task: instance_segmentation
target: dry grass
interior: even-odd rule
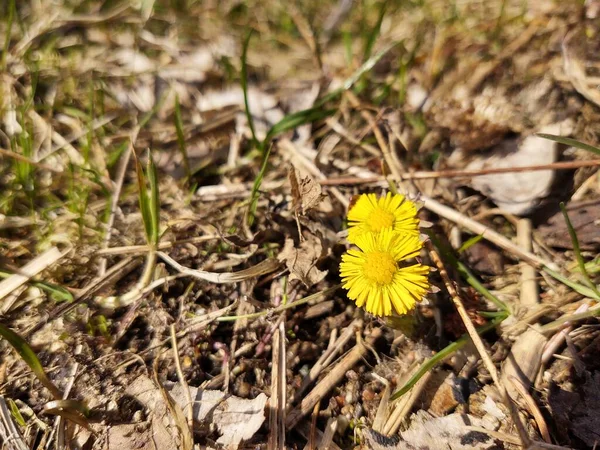
[[[242,444],[249,448],[406,448],[371,431],[408,438],[435,417],[454,423],[460,412],[476,420],[448,441],[451,448],[593,448],[597,439],[598,319],[598,161],[592,151],[534,137],[552,128],[594,147],[599,142],[596,98],[594,4],[513,1],[281,2],[118,1],[10,0],[0,5],[0,40],[3,44],[0,85],[0,324],[21,336],[0,341],[0,439],[6,449],[123,448],[139,444],[148,449],[147,430],[152,430],[157,448],[211,448],[222,442],[223,410],[201,417],[202,398],[222,390],[240,411],[268,395],[267,419]],[[433,242],[421,260],[441,270],[431,274],[432,291],[411,316],[378,320],[357,309],[339,287],[338,264],[346,246],[344,218],[354,195],[396,187],[421,199],[421,217]],[[520,149],[528,143],[552,154],[549,161],[519,161],[520,168],[490,162],[506,148]],[[521,186],[526,198],[513,209],[495,208],[496,191]],[[572,243],[557,204],[564,200],[580,245]],[[534,331],[543,351],[532,352],[523,338]],[[157,389],[151,395],[135,387],[151,385]],[[475,439],[473,446],[459,444],[464,436]],[[493,330],[479,338],[475,326]],[[397,399],[392,395],[404,386],[405,395]],[[185,388],[180,400],[172,386]]]

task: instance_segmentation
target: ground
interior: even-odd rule
[[[0,4],[0,120],[0,440],[7,449],[377,448],[414,449],[541,448],[593,449],[600,440],[598,247],[600,95],[597,90],[600,3],[593,1],[313,1],[8,0]],[[417,204],[423,248],[413,261],[431,267],[428,292],[409,314],[377,317],[356,306],[340,283],[340,260],[349,247],[347,214],[361,194],[399,193]]]

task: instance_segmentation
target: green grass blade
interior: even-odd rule
[[[189,181],[191,175],[188,155],[187,152],[184,135],[180,104],[178,95],[176,95],[175,100],[175,106],[174,113],[176,130],[178,146],[180,151],[182,155],[186,179],[186,182]]]
[[[419,369],[407,382],[407,383],[390,397],[390,401],[396,400],[408,392],[426,373],[434,368],[438,364],[444,360],[449,356],[464,346],[470,339],[469,334],[465,334],[456,341],[450,344],[423,363]],[[487,324],[477,329],[478,334],[482,334],[495,328],[500,323],[508,317],[508,314],[504,314],[497,317]]]
[[[316,107],[324,105],[325,103],[334,99],[344,92],[350,89],[362,76],[373,68],[378,61],[394,47],[400,44],[400,42],[397,42],[390,44],[385,47],[362,64],[350,77],[345,80],[342,86],[332,91],[326,95],[314,105]]]
[[[38,379],[51,393],[55,399],[62,399],[62,395],[55,385],[50,380],[47,376],[40,361],[35,353],[25,340],[15,332],[1,324],[0,325],[0,336],[8,341],[8,343],[12,346],[28,365]]]
[[[336,109],[323,110],[320,106],[289,114],[273,126],[268,132],[265,139],[265,144],[269,142],[274,137],[289,130],[293,129],[305,124],[314,122],[335,114]]]
[[[567,211],[563,202],[560,203],[560,208],[566,223],[569,234],[572,242],[573,248],[579,268],[584,280],[585,284],[595,292],[596,296],[600,298],[600,293],[595,285],[590,278],[589,274],[587,270],[585,262],[581,253],[579,242],[576,232],[568,215]]]
[[[27,424],[14,400],[7,398],[7,402],[12,416],[16,423],[20,426],[24,428]]]
[[[330,101],[335,99],[344,92],[352,87],[363,75],[374,67],[374,66],[382,57],[399,43],[394,43],[389,45],[370,58],[357,69],[350,77],[346,79],[342,86],[332,91],[316,102],[312,108],[296,112],[285,117],[268,131],[267,135],[268,139],[265,139],[265,143],[279,134],[295,127],[321,119],[333,114],[336,110],[332,109],[319,112],[320,108]]]
[[[476,290],[483,296],[494,304],[502,311],[510,313],[509,307],[502,301],[497,297],[490,292],[475,276],[465,264],[460,261],[457,261],[457,269],[461,275],[462,275],[466,282]]]
[[[245,112],[252,137],[252,142],[255,148],[259,148],[264,154],[264,148],[257,139],[253,118],[250,111],[248,95],[247,53],[253,32],[251,29],[247,34],[243,46],[241,60],[241,84],[244,100]]]
[[[158,246],[160,227],[160,201],[158,179],[158,175],[156,167],[153,160],[152,153],[149,151],[148,160],[147,175],[150,187],[150,202],[149,206],[150,210],[151,228],[150,244],[154,246]]]
[[[136,171],[138,188],[139,202],[143,222],[148,243],[151,244],[152,240],[152,216],[150,203],[150,199],[148,193],[146,179],[142,166],[134,151],[132,152],[134,156]]]
[[[368,34],[365,42],[363,56],[363,60],[367,60],[371,55],[373,47],[380,33],[381,29],[382,22],[386,12],[387,6],[387,2],[383,2],[380,4],[380,8],[376,24],[373,28]]]
[[[600,296],[597,295],[596,292],[588,287],[570,280],[554,270],[545,266],[541,269],[547,273],[558,281],[564,284],[580,294],[584,296],[595,300],[600,302]]]
[[[72,302],[74,299],[72,294],[66,289],[60,286],[45,282],[43,281],[31,280],[27,283],[42,290],[48,293],[55,301],[60,302]],[[0,271],[0,278],[4,279],[10,277],[12,274],[8,272],[4,271]]]
[[[249,209],[248,222],[249,226],[253,225],[256,212],[259,194],[260,187],[266,171],[271,150],[271,146],[269,146],[265,154],[264,154],[259,172],[253,184],[251,193]]]
[[[258,194],[267,166],[270,149],[269,144],[274,137],[283,132],[328,116],[334,113],[334,109],[322,110],[323,105],[336,98],[355,84],[361,77],[365,73],[372,69],[375,64],[389,51],[399,43],[394,43],[387,46],[369,59],[350,77],[345,81],[341,87],[331,92],[316,102],[312,108],[296,112],[285,117],[268,131],[264,141],[259,142],[256,136],[253,121],[249,108],[247,87],[247,67],[246,60],[249,43],[252,32],[249,32],[244,43],[242,55],[242,66],[241,81],[244,97],[245,111],[251,132],[254,146],[260,150],[262,155],[261,168],[252,188],[248,218],[248,222],[251,226],[255,216]]]
[[[456,269],[466,282],[476,290],[483,296],[498,307],[502,311],[510,313],[508,306],[489,291],[477,278],[470,270],[467,266],[456,258],[451,249],[441,243],[441,241],[431,232],[427,232],[427,234],[433,243],[439,250],[445,261],[447,261],[450,265]]]
[[[597,155],[600,155],[600,148],[575,140],[575,139],[554,135],[542,133],[537,133],[537,136],[557,142],[566,145],[589,151]]]
[[[483,239],[483,235],[477,235],[472,237],[462,244],[458,251],[457,251],[459,254],[464,252]]]

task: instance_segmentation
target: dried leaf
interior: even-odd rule
[[[397,436],[387,437],[368,429],[365,432],[365,441],[368,448],[375,450],[437,450],[441,448],[440,443],[444,443],[443,448],[450,450],[480,450],[497,448],[493,438],[485,433],[465,430],[465,426],[473,426],[484,427],[484,421],[474,416],[455,413],[444,417],[436,418],[422,410],[412,416],[411,425],[409,429],[400,433],[402,439],[398,440]]]
[[[510,213],[518,215],[526,214],[538,205],[540,201],[548,195],[554,178],[554,171],[550,170],[539,171],[519,172],[486,175],[475,177],[471,180],[470,185],[488,197],[502,209]],[[492,149],[490,156],[482,157],[475,157],[465,168],[469,170],[516,167],[530,165],[541,165],[550,164],[556,161],[558,154],[558,144],[544,139],[534,135],[530,135],[521,141],[517,139],[507,139]],[[570,123],[554,124],[543,128],[540,132],[563,135],[570,133]]]
[[[574,227],[582,250],[596,250],[600,248],[600,235],[597,221],[600,216],[600,201],[596,200],[581,202],[570,202],[567,206],[567,211]],[[569,236],[567,226],[562,214],[559,210],[555,215],[550,218],[546,224],[541,225],[537,230],[542,234],[545,244],[555,247],[573,249],[573,243]]]
[[[181,265],[163,252],[157,252],[158,256],[169,265],[181,273],[191,277],[207,281],[218,284],[222,284],[233,283],[253,278],[273,272],[280,267],[280,262],[274,259],[267,259],[249,268],[235,272],[226,272],[218,273],[191,269]]]
[[[193,414],[194,420],[202,425],[215,425],[221,435],[216,442],[230,449],[237,449],[241,442],[252,438],[262,425],[265,419],[265,407],[268,397],[262,393],[253,399],[244,399],[234,396],[230,396],[221,391],[211,390],[204,390],[190,386],[191,397],[194,403]],[[169,386],[173,399],[183,408],[187,401],[182,386],[178,384],[173,384]],[[211,423],[205,423],[208,419]]]
[[[145,407],[149,416],[149,421],[145,424],[125,424],[109,427],[105,450],[118,450],[128,448],[153,450],[157,449],[174,450],[185,448],[191,448],[187,439],[182,442],[180,432],[176,425],[169,406],[166,402],[163,392],[147,376],[140,376],[131,383],[126,390],[126,394],[134,398]]]
[[[519,336],[513,345],[508,356],[504,361],[502,367],[501,380],[506,387],[508,392],[513,399],[518,399],[518,392],[513,386],[514,381],[522,384],[527,392],[532,385],[538,373],[541,363],[541,359],[544,347],[547,342],[547,338],[540,332],[539,325],[529,329]]]
[[[293,209],[297,212],[301,210],[303,215],[304,213],[318,205],[323,198],[321,185],[309,176],[302,176],[300,172],[292,166],[288,169],[288,177],[291,185],[292,201]]]
[[[563,436],[563,440],[573,436],[581,440],[591,448],[597,444],[599,439],[600,419],[600,388],[600,373],[596,372],[592,374],[586,371],[585,375],[586,379],[582,387],[576,392],[571,392],[554,387],[550,389],[548,401],[552,416],[556,421],[558,430]]]
[[[322,256],[323,250],[321,240],[315,235],[308,233],[304,233],[305,240],[301,242],[299,247],[295,247],[294,240],[287,238],[284,247],[278,256],[279,260],[285,263],[291,274],[290,279],[300,279],[303,283],[309,287],[319,282],[326,276],[327,272],[319,270],[316,266],[317,262]]]
[[[563,65],[565,73],[577,91],[587,99],[597,105],[600,105],[600,94],[597,88],[597,83],[592,76],[588,74],[587,69],[590,64],[586,60],[586,54],[587,50],[586,45],[588,41],[584,27],[578,27],[571,31],[565,38],[562,45]]]

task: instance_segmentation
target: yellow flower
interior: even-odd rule
[[[348,290],[348,297],[356,302],[357,306],[363,307],[370,313],[377,316],[387,316],[392,314],[392,308],[401,315],[414,308],[416,302],[420,301],[427,291],[429,287],[428,279],[429,267],[419,264],[405,266],[398,264],[408,259],[417,256],[423,245],[417,234],[409,235],[401,235],[390,229],[386,229],[378,233],[368,233],[358,236],[356,240],[357,249],[351,249],[343,255],[340,270],[343,288]]]
[[[349,232],[348,239],[351,243],[356,243],[359,236],[366,233],[379,232],[386,229],[392,229],[397,232],[410,235],[418,235],[419,220],[416,216],[417,210],[415,203],[409,200],[405,196],[398,194],[392,194],[388,192],[385,197],[378,197],[374,194],[362,194],[358,200],[348,213]]]

